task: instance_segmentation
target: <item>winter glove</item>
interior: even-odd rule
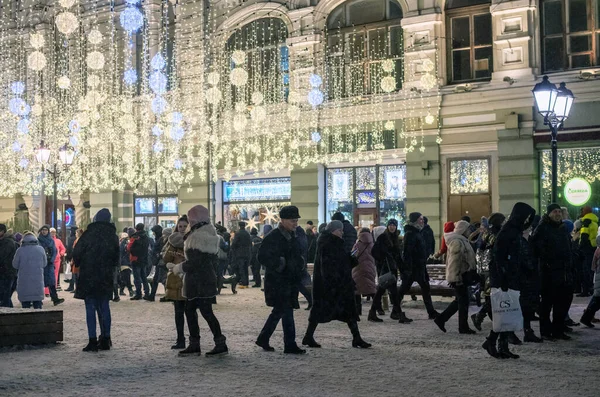
[[[170,262],[166,264],[167,269],[172,270],[174,268],[175,264]]]

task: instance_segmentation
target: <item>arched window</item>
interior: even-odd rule
[[[252,22],[235,31],[227,41],[226,49],[229,71],[235,67],[231,57],[232,53],[238,49],[246,53],[246,60],[243,66],[248,74],[248,81],[244,87],[233,87],[232,98],[236,102],[244,101],[246,103],[251,103],[251,97],[254,92],[262,92],[265,103],[275,103],[285,101],[289,90],[289,61],[288,48],[286,44],[288,33],[286,25],[280,18],[263,18]]]
[[[328,97],[335,98],[373,94],[392,91],[400,89],[402,81],[403,33],[401,26],[402,10],[399,4],[394,0],[349,0],[332,11],[327,20],[327,52],[326,56]],[[381,86],[381,80],[389,75],[395,78],[396,85],[384,91]],[[393,60],[393,70],[384,71],[383,61],[387,59]]]

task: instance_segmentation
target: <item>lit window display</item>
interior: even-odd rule
[[[460,160],[454,160],[450,161],[450,194],[476,194],[489,192],[489,159],[462,159]]]
[[[326,177],[327,188],[326,193],[326,217],[328,221],[335,212],[342,212],[347,220],[356,225],[363,227],[368,227],[372,225],[384,225],[388,219],[395,218],[402,224],[405,219],[406,175],[406,165],[392,165],[390,166],[377,166],[328,169]]]
[[[279,221],[278,214],[281,207],[291,204],[291,178],[272,178],[270,179],[263,179],[247,180],[223,182],[223,223],[229,230],[236,230],[238,222],[243,221],[247,223],[250,228],[255,227],[261,231],[263,226],[267,224],[274,225]]]
[[[590,205],[596,213],[600,210],[600,177],[600,148],[587,148],[585,149],[566,149],[558,150],[557,178],[558,204],[568,208],[570,219],[577,219],[582,206]],[[552,181],[551,166],[551,150],[545,150],[540,153],[541,208],[545,208],[551,201],[551,185]]]
[[[178,218],[178,198],[175,196],[157,196],[136,196],[134,199],[134,212],[135,224],[142,223],[146,226],[147,230],[151,229],[151,227],[158,224],[164,228],[174,228]]]

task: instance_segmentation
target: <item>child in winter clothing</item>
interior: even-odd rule
[[[22,308],[29,308],[33,305],[33,309],[41,309],[44,296],[44,270],[48,262],[45,250],[38,243],[38,241],[34,234],[28,231],[23,238],[22,246],[17,250],[12,263],[13,267],[18,270],[17,292],[19,301],[22,303]]]

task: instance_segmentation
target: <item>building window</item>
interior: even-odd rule
[[[450,161],[450,194],[480,194],[489,192],[489,159],[464,159],[462,160],[454,160]]]
[[[404,39],[401,26],[402,10],[398,3],[394,0],[350,0],[339,6],[329,15],[327,22],[327,51],[326,55],[328,98],[337,98],[382,93],[381,82],[382,78],[391,74],[396,80],[395,90],[399,90],[402,85],[403,72],[402,65]],[[394,69],[390,72],[384,72],[382,63],[387,59],[394,61]]]
[[[492,21],[489,4],[475,6],[447,9],[447,15],[448,59],[450,81],[454,83],[468,81],[490,79],[493,69]]]
[[[231,55],[236,49],[246,52],[246,60],[243,66],[248,74],[248,81],[245,86],[241,87],[232,86],[232,98],[237,102],[252,103],[251,99],[252,93],[259,92],[263,94],[265,103],[278,103],[286,100],[289,90],[289,52],[285,43],[288,35],[287,27],[281,19],[275,18],[264,18],[252,22],[235,31],[226,43],[227,59],[230,61],[224,75],[228,77],[230,72],[235,66],[231,60]]]
[[[582,68],[593,66],[600,64],[599,54],[600,36],[600,0],[544,0],[541,6],[541,23],[543,55],[543,68],[545,72],[557,71]]]
[[[156,194],[154,195],[134,196],[134,212],[135,224],[142,223],[146,226],[149,231],[153,225],[159,225],[164,228],[174,228],[178,219],[178,196],[160,195]]]

